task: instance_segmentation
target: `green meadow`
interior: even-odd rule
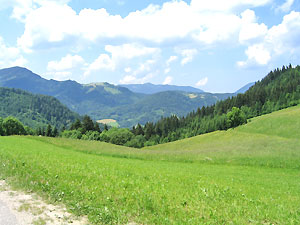
[[[52,202],[63,202],[71,212],[77,215],[86,215],[92,224],[126,224],[132,222],[139,224],[300,224],[300,107],[297,106],[252,119],[248,124],[226,131],[220,131],[174,142],[141,149],[135,149],[98,142],[67,139],[24,136],[0,137],[0,177],[16,188],[37,193]]]

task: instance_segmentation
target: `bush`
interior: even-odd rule
[[[6,136],[13,135],[25,135],[26,133],[25,129],[23,125],[20,121],[13,117],[8,117],[3,121],[2,125],[4,133],[4,135],[8,135]]]
[[[78,130],[69,130],[71,131],[66,130],[62,132],[61,136],[65,138],[80,139],[81,139],[82,135],[82,133]]]
[[[87,132],[83,135],[81,139],[84,140],[89,140],[100,141],[100,133],[96,131],[89,131]]]
[[[243,111],[242,111],[238,108],[237,107],[233,107],[231,111],[227,113],[227,121],[226,119],[227,127],[229,128],[233,128],[243,124],[247,123],[247,120],[245,115]]]
[[[129,141],[125,143],[125,146],[129,147],[140,148],[144,147],[144,144],[146,141],[145,137],[142,135],[138,135],[136,136]]]

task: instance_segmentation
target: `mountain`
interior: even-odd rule
[[[52,96],[56,98],[70,109],[82,115],[87,114],[91,116],[94,120],[111,119],[117,120],[121,127],[130,127],[139,123],[143,124],[148,121],[155,121],[161,118],[161,116],[170,116],[174,114],[181,116],[185,115],[191,111],[195,110],[199,107],[211,105],[221,100],[233,95],[234,94],[215,94],[205,93],[198,89],[190,87],[182,87],[167,85],[161,85],[162,87],[183,88],[185,91],[169,91],[161,92],[149,95],[150,94],[137,93],[130,91],[127,87],[117,86],[107,83],[102,83],[82,84],[69,80],[65,81],[47,80],[25,68],[18,67],[14,67],[0,70],[0,86],[5,87],[21,89],[36,94],[40,94]],[[190,92],[185,92],[190,89]]]
[[[250,82],[252,83],[249,83],[244,86],[235,92],[235,94],[242,94],[249,90],[249,88],[253,86],[254,84],[255,86],[255,82]]]
[[[0,117],[4,118],[9,116],[13,116],[19,119],[24,124],[33,128],[42,127],[50,124],[59,128],[66,126],[75,121],[75,119],[80,117],[78,114],[71,111],[65,106],[60,103],[56,98],[48,96],[32,94],[28,92],[19,89],[5,88],[0,88]]]
[[[150,83],[146,83],[144,84],[134,84],[118,85],[124,87],[125,87],[132,91],[133,92],[137,93],[150,94],[155,94],[160,92],[171,91],[182,91],[187,92],[202,93],[205,91],[189,86],[185,86],[167,85],[157,85]]]
[[[195,110],[199,107],[212,105],[218,101],[225,99],[232,96],[232,94],[222,94],[200,93],[191,93],[179,91],[168,91],[164,92],[160,92],[152,95],[148,95],[142,99],[133,104],[125,106],[115,107],[108,111],[100,111],[92,115],[92,117],[97,117],[101,115],[105,115],[105,117],[114,119],[120,121],[120,125],[124,127],[130,127],[138,123],[144,124],[149,121],[153,122],[158,120],[162,117],[171,116],[169,115],[185,116],[189,112]]]

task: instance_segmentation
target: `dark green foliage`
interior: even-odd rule
[[[121,129],[116,128],[112,128],[107,131],[104,131],[101,135],[101,140],[104,141],[112,143],[112,144],[123,145],[132,139],[134,135],[132,133],[129,129],[125,128],[119,128]]]
[[[46,130],[46,134],[44,134],[48,137],[51,137],[52,135],[52,128],[50,124],[49,123]]]
[[[3,136],[4,134],[3,121],[3,120],[0,116],[0,136]]]
[[[94,131],[95,129],[94,123],[90,117],[86,115],[83,118],[82,123],[83,133],[86,133],[88,131]]]
[[[233,107],[231,111],[227,113],[227,119],[226,124],[227,122],[227,128],[233,128],[243,124],[247,123],[247,119],[246,118],[245,113],[238,108],[237,107]]]
[[[4,119],[3,124],[4,135],[8,136],[13,135],[25,135],[26,133],[25,129],[23,124],[15,118],[13,117],[6,117],[8,118]]]
[[[76,130],[83,127],[82,126],[80,119],[76,119],[76,121],[71,125],[70,130]]]
[[[5,117],[12,116],[17,118],[23,123],[28,126],[35,128],[47,126],[47,124],[58,127],[67,126],[77,118],[79,118],[79,115],[71,111],[65,106],[61,104],[58,100],[53,97],[40,95],[35,95],[22,90],[6,88],[0,88],[0,116]]]

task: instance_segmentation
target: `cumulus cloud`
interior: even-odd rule
[[[105,49],[108,54],[101,54],[94,62],[89,65],[84,75],[88,76],[93,72],[103,69],[114,71],[118,65],[119,64],[123,61],[130,60],[137,57],[141,57],[149,55],[155,56],[159,54],[161,49],[157,48],[152,48],[146,47],[138,44],[132,43],[134,44],[125,44],[118,46],[107,45],[106,44]],[[149,65],[150,65],[155,61],[151,60],[149,60],[145,63],[140,65],[140,68],[133,73],[136,74],[142,72],[146,70],[149,70]],[[124,70],[130,72],[130,69],[126,69]]]
[[[18,48],[14,47],[10,47],[5,44],[4,40],[0,35],[0,67],[4,67],[19,66],[24,66],[27,62],[27,60],[22,56],[20,51]]]
[[[114,70],[116,66],[115,62],[113,61],[109,55],[105,54],[100,54],[100,56],[93,62],[88,66],[88,68],[84,74],[85,77],[89,76],[92,72],[98,71],[103,69],[108,70]]]
[[[48,64],[47,69],[50,71],[60,71],[72,69],[76,67],[84,65],[85,63],[84,59],[81,56],[77,55],[71,56],[73,55],[68,54],[59,61],[52,61],[48,62]]]
[[[167,66],[170,66],[170,64],[178,59],[178,56],[170,56],[168,60],[166,62]]]
[[[183,49],[185,50],[181,50],[179,51],[182,57],[183,57],[181,61],[181,64],[182,66],[188,63],[193,61],[194,57],[196,56],[198,52],[197,49]]]
[[[199,87],[204,86],[206,85],[208,81],[208,77],[206,77],[202,79],[197,82],[196,85],[197,86]]]
[[[156,60],[150,59],[151,60],[146,60],[145,62],[140,64],[137,69],[131,72],[131,74],[124,76],[119,82],[122,84],[131,84],[129,83],[141,84],[147,82],[157,74],[157,71],[153,72],[150,72],[153,70],[153,66],[156,64]]]
[[[166,85],[170,84],[173,80],[173,77],[169,76],[167,76],[164,81],[163,84]]]
[[[148,82],[149,82],[149,80],[153,78],[156,75],[153,73],[149,73],[145,75],[146,76],[140,77],[140,78],[133,75],[127,75],[122,79],[118,82],[121,84],[142,84]]]
[[[270,2],[270,0],[230,0],[226,1],[220,0],[207,1],[201,0],[194,0],[189,4],[181,0],[166,2],[161,6],[155,5],[150,5],[145,9],[132,12],[123,18],[119,15],[111,15],[104,9],[83,9],[77,14],[72,8],[65,4],[59,4],[55,1],[45,1],[36,8],[28,12],[24,20],[25,26],[24,34],[19,38],[18,42],[21,47],[28,51],[43,46],[43,43],[51,44],[68,40],[80,40],[92,42],[123,38],[127,40],[135,41],[139,40],[156,44],[161,44],[170,40],[191,40],[201,45],[212,44],[219,41],[230,41],[234,39],[233,37],[238,35],[240,29],[243,24],[239,12],[230,11],[234,8],[249,7],[256,7],[264,5]]]
[[[247,57],[247,60],[237,62],[237,65],[243,67],[258,65],[265,65],[269,63],[272,59],[272,58],[286,54],[299,54],[300,44],[299,40],[300,34],[300,12],[295,12],[293,11],[286,16],[285,15],[281,24],[271,27],[266,33],[262,39],[252,44],[246,49],[245,53]]]
[[[243,26],[241,28],[239,35],[239,42],[243,44],[248,42],[255,41],[262,38],[267,34],[268,28],[264,23],[260,24],[256,23],[257,19],[254,11],[252,10],[247,9],[241,14]]]

